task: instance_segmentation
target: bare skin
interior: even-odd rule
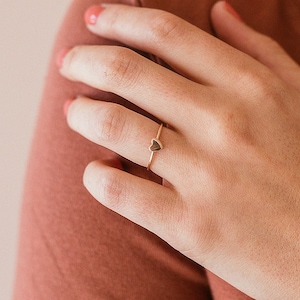
[[[179,74],[166,69],[140,56],[127,48],[115,46],[78,46],[69,51],[60,70],[61,74],[71,80],[80,81],[99,89],[115,93],[127,99],[169,125],[163,128],[160,139],[165,148],[155,154],[151,166],[153,172],[165,180],[162,185],[123,171],[104,161],[91,162],[84,175],[84,184],[90,192],[100,203],[153,232],[188,257],[216,274],[251,297],[258,299],[297,299],[300,294],[300,99],[300,68],[273,40],[254,31],[229,12],[222,1],[215,4],[212,10],[212,22],[219,38],[211,36],[177,17],[162,11],[118,5],[107,5],[94,24],[87,27],[95,34],[119,41],[131,47],[155,54],[174,68]],[[93,142],[108,148],[136,164],[147,167],[150,154],[148,147],[152,138],[156,136],[159,124],[148,118],[116,104],[97,101],[81,96],[70,104],[67,119],[70,127]]]

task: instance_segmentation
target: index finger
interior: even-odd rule
[[[161,58],[169,64],[176,70],[194,80],[200,83],[206,83],[212,85],[222,85],[226,86],[236,80],[236,73],[254,67],[255,65],[260,66],[255,60],[184,20],[168,12],[152,9],[128,6],[124,5],[110,4],[103,7],[99,6],[94,6],[87,10],[85,19],[88,24],[88,28],[94,33],[110,39],[117,40],[131,47],[136,48],[155,55]]]

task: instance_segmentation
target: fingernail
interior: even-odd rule
[[[231,5],[226,1],[224,1],[224,4],[227,11],[234,17],[238,20],[242,22],[243,22],[243,19],[241,17]]]
[[[64,59],[67,54],[70,50],[70,48],[64,48],[66,49],[62,49],[58,54],[56,58],[56,63],[59,68],[61,68],[63,65]]]
[[[99,16],[104,9],[104,7],[103,6],[95,5],[86,10],[84,17],[85,22],[90,25],[95,25]]]
[[[76,99],[68,99],[64,104],[63,108],[64,116],[66,117],[68,113],[69,108],[70,104]]]

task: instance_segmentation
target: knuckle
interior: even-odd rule
[[[245,90],[247,98],[255,103],[265,103],[271,100],[276,100],[281,84],[279,79],[270,71],[265,68],[259,72],[247,71],[243,72],[242,77],[242,86],[247,87]]]
[[[97,139],[101,141],[114,142],[114,143],[119,142],[122,136],[122,132],[124,131],[125,119],[125,115],[121,106],[114,104],[108,103],[105,107],[100,110],[96,112],[96,133]]]
[[[156,16],[149,25],[149,31],[151,40],[155,43],[158,44],[166,43],[170,39],[174,38],[178,39],[178,36],[180,36],[181,29],[182,25],[179,18],[167,12],[159,12],[161,13]]]
[[[209,121],[211,133],[211,141],[215,148],[224,153],[230,153],[235,148],[239,145],[245,145],[245,144],[250,146],[253,142],[253,134],[249,121],[249,117],[248,113],[246,109],[240,105],[233,104],[231,105],[226,104],[216,109],[212,109],[209,113]]]
[[[114,171],[110,170],[108,170],[103,175],[101,179],[100,186],[102,194],[103,202],[105,204],[114,210],[118,210],[125,204],[126,196],[126,189],[124,185],[120,179]]]
[[[245,112],[244,110],[236,108],[225,112],[222,117],[222,121],[221,124],[223,125],[224,131],[224,135],[227,142],[226,144],[229,145],[237,144],[242,142],[245,143],[251,143],[252,137],[252,133],[251,133],[248,121],[249,120],[248,116]]]
[[[136,81],[139,76],[141,68],[138,60],[138,56],[131,50],[124,47],[118,47],[113,49],[107,57],[105,62],[103,65],[103,73],[105,82],[107,86],[111,86],[112,84],[117,87],[130,88],[134,85]]]

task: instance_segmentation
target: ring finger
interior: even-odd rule
[[[184,151],[184,145],[182,137],[174,131],[168,128],[164,127],[158,137],[159,124],[149,119],[118,104],[92,100],[87,98],[78,98],[71,103],[68,108],[67,118],[69,126],[74,130],[93,142],[105,147],[134,162],[142,166],[147,167],[150,161],[150,157],[152,153],[149,149],[152,138],[157,138],[163,147],[163,148],[153,155],[150,168],[156,174],[170,181],[174,176],[174,171],[169,168],[170,164],[175,161],[179,162],[176,156]]]

